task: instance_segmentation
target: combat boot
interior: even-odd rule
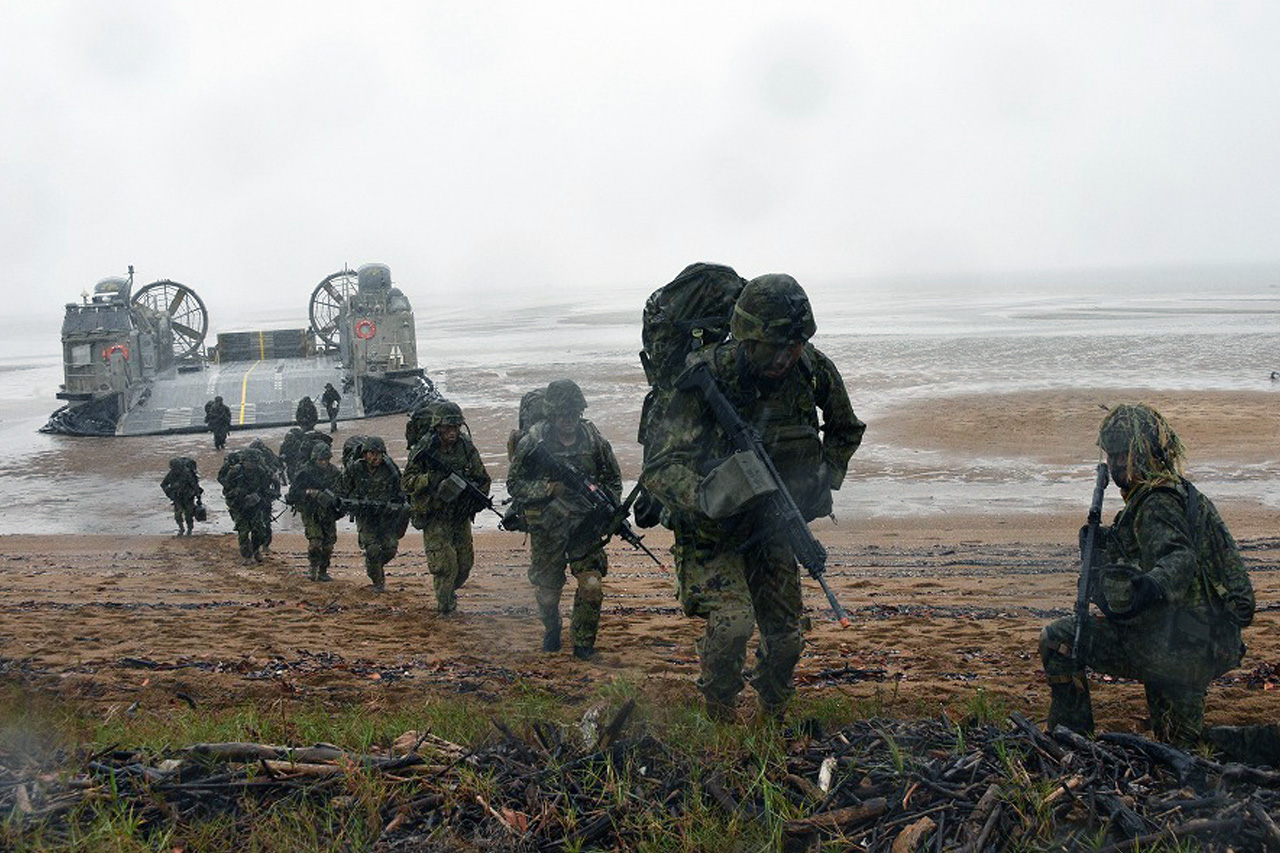
[[[309,566],[308,577],[309,581],[318,581],[318,573],[319,571],[316,565],[312,564]]]
[[[1050,733],[1058,725],[1062,725],[1080,734],[1092,735],[1095,727],[1091,699],[1084,673],[1080,673],[1074,676],[1050,676],[1051,699],[1046,728]]]
[[[180,522],[178,525],[177,537],[182,537],[184,534],[184,527]]]
[[[189,521],[186,526],[186,535],[189,537],[193,535],[193,522]]]
[[[544,629],[544,637],[542,643],[542,651],[552,653],[561,651],[562,647],[562,632],[561,625],[558,620],[554,625],[546,625]]]
[[[598,653],[592,646],[575,645],[573,652],[574,657],[586,661],[590,661],[598,658]]]

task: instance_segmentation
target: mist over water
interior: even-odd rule
[[[1226,268],[1065,276],[1014,276],[961,279],[806,282],[818,322],[817,346],[833,358],[847,381],[856,412],[871,426],[836,502],[837,516],[929,515],[958,511],[1005,512],[1076,507],[1092,479],[1093,448],[1080,447],[1080,465],[1056,466],[997,456],[963,457],[882,443],[876,436],[876,418],[904,404],[956,396],[1080,388],[1278,392],[1269,377],[1280,365],[1280,269]],[[615,443],[628,481],[639,475],[634,433],[645,385],[638,361],[641,310],[648,291],[526,294],[478,305],[479,293],[454,300],[442,311],[408,282],[402,285],[415,307],[421,363],[442,391],[471,413],[513,424],[520,395],[560,374],[578,379],[591,405],[588,414]],[[25,532],[168,533],[172,516],[157,485],[170,457],[210,443],[207,434],[100,440],[43,435],[36,431],[59,404],[61,316],[55,307],[47,317],[0,318],[8,333],[0,344],[0,535]],[[1280,461],[1217,469],[1196,464],[1197,481],[1213,496],[1252,499],[1280,508]],[[210,318],[211,331],[306,325],[305,291],[295,318],[271,315]],[[202,466],[201,477],[213,506],[222,505],[214,471]],[[480,447],[487,460],[505,459],[502,447]],[[258,433],[232,433],[231,446],[245,444]],[[262,431],[273,446],[285,430]]]

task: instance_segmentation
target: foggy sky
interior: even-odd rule
[[[385,262],[421,312],[435,302],[484,310],[490,292],[543,293],[562,301],[591,288],[653,289],[695,259],[728,262],[747,275],[786,270],[804,281],[937,272],[1277,261],[1280,257],[1280,5],[1272,3],[994,2],[881,3],[499,2],[29,2],[2,0],[0,238],[10,308],[55,312],[99,279],[136,264],[140,283],[168,277],[195,286],[216,318],[236,311],[238,302],[302,307],[317,281],[346,263]]]

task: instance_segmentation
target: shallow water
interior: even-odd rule
[[[875,442],[875,418],[901,404],[958,395],[1088,387],[1172,390],[1278,390],[1269,373],[1280,368],[1280,269],[1228,269],[1116,274],[1079,278],[1012,277],[928,282],[874,281],[809,285],[820,327],[815,342],[840,366],[857,411],[872,427],[836,503],[838,517],[928,516],[955,511],[1003,512],[1077,507],[1092,480],[1091,448],[1082,448],[1078,466],[1054,466],[997,457],[965,458]],[[539,304],[528,296],[417,313],[420,357],[439,388],[473,415],[502,422],[483,431],[487,461],[505,460],[499,438],[513,424],[520,395],[558,375],[577,378],[592,405],[586,413],[611,435],[627,476],[634,478],[639,452],[631,441],[645,387],[636,354],[640,347],[640,312],[647,292],[581,294],[573,304]],[[60,305],[46,317],[0,318],[10,335],[0,343],[0,534],[27,532],[168,533],[172,522],[158,484],[172,454],[209,455],[201,471],[215,511],[209,530],[226,529],[206,435],[90,440],[38,434],[37,430],[58,405]],[[1196,468],[1198,481],[1213,494],[1280,507],[1280,463]],[[232,434],[232,445],[260,435],[277,446],[285,429]],[[280,323],[280,317],[231,317],[237,328]],[[403,421],[377,428],[394,436]]]

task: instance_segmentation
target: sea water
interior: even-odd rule
[[[1082,388],[1280,392],[1269,376],[1280,367],[1280,268],[1220,268],[805,282],[819,325],[815,343],[835,361],[849,386],[856,411],[870,428],[836,502],[837,517],[930,516],[956,511],[1005,513],[1076,508],[1086,499],[1092,479],[1092,448],[1081,448],[1080,465],[1053,465],[992,454],[945,454],[876,440],[875,421],[899,406],[959,396]],[[549,298],[544,294],[508,292],[501,299],[480,301],[482,296],[432,298],[403,286],[415,306],[420,361],[443,392],[465,408],[514,421],[520,395],[558,375],[578,379],[591,404],[588,415],[608,427],[628,479],[635,479],[638,450],[629,446],[645,388],[638,360],[641,309],[650,288],[605,288]],[[191,448],[193,436],[162,436],[137,439],[72,438],[36,432],[59,403],[54,396],[60,380],[60,302],[33,316],[0,318],[7,335],[0,339],[0,532],[168,532],[172,523],[157,485],[168,457]],[[1280,508],[1280,455],[1262,461],[1196,469],[1197,480],[1209,494]],[[291,325],[277,313],[227,319],[237,328]],[[212,470],[201,473],[212,502],[218,502]],[[493,459],[502,448],[484,448]]]

